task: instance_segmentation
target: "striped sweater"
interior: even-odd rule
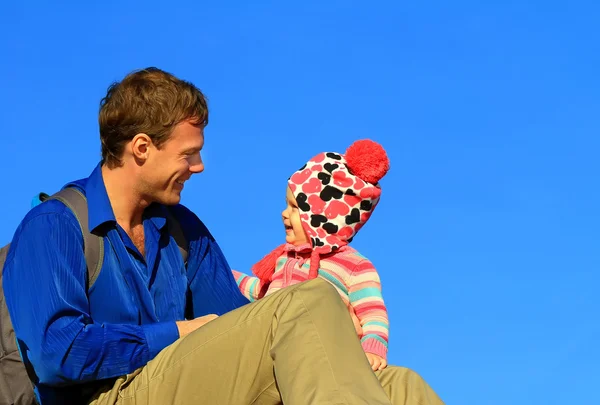
[[[389,325],[387,311],[383,300],[379,275],[370,261],[350,246],[343,246],[336,253],[321,257],[319,269],[319,276],[329,282],[336,288],[347,307],[352,318],[364,351],[386,358],[388,345]],[[277,259],[276,269],[267,286],[260,279],[232,270],[240,290],[250,301],[254,301],[283,288],[307,280],[310,262],[310,248],[297,248],[288,244],[285,253]]]

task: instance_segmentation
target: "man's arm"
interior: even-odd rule
[[[49,202],[29,214],[16,232],[4,267],[3,284],[7,305],[21,349],[31,362],[41,383],[49,385],[62,385],[114,377],[131,372],[145,364],[179,336],[175,321],[142,326],[125,324],[99,324],[94,322],[89,313],[89,303],[86,292],[87,273],[81,231],[72,213],[58,202]],[[56,208],[55,212],[48,212],[50,207]]]
[[[180,222],[184,233],[189,244],[189,249],[187,269],[190,302],[187,303],[188,307],[187,316],[193,318],[210,314],[221,315],[249,303],[248,299],[242,295],[233,276],[231,269],[224,255],[215,239],[206,227],[195,214],[182,205],[173,207],[173,213]]]

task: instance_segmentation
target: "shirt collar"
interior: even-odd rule
[[[161,230],[166,225],[167,217],[167,207],[161,204],[153,203],[145,210],[144,214],[144,218],[149,218],[157,229]]]
[[[90,231],[94,231],[98,227],[108,222],[116,223],[116,219],[106,189],[102,175],[101,167],[101,163],[99,163],[88,178],[84,188],[88,204],[88,224]],[[160,230],[165,226],[167,214],[166,207],[160,204],[151,204],[144,212],[144,219],[148,218],[152,221],[156,228]]]
[[[88,224],[90,231],[94,231],[99,226],[108,222],[116,222],[116,220],[104,183],[101,170],[101,163],[99,163],[92,172],[88,178],[85,187],[85,193],[88,204]]]
[[[311,243],[305,243],[297,246],[292,244],[288,243],[285,244],[285,250],[288,252],[304,253],[312,251],[312,247]]]

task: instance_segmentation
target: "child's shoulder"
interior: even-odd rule
[[[357,263],[365,261],[369,261],[370,260],[354,248],[348,245],[347,245],[338,249],[331,257],[332,260],[337,260],[337,259],[350,261],[354,263]]]
[[[321,269],[327,272],[345,276],[362,275],[369,278],[374,271],[376,272],[374,265],[371,261],[355,249],[349,246],[344,246],[339,249],[333,254],[321,258]]]

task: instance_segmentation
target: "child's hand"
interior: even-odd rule
[[[387,361],[383,358],[379,356],[372,353],[366,353],[366,355],[373,371],[383,370],[383,369],[387,367]]]

